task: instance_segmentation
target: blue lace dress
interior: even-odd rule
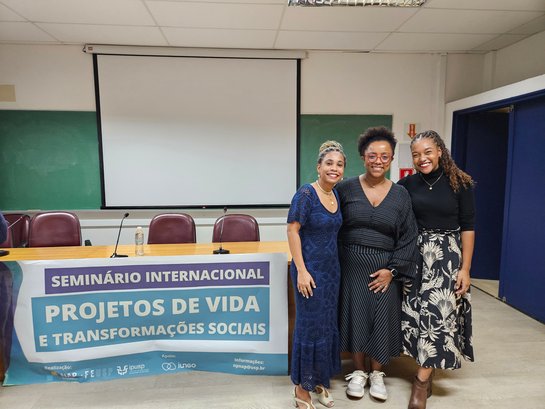
[[[341,368],[337,317],[340,276],[340,268],[337,249],[337,235],[342,223],[341,210],[331,213],[322,205],[316,192],[311,185],[307,184],[299,189],[293,197],[288,216],[288,223],[296,221],[302,224],[299,233],[301,239],[302,253],[306,268],[313,277],[316,285],[312,297],[305,299],[297,290],[297,269],[294,262],[291,263],[290,272],[295,294],[296,312],[291,361],[291,379],[294,384],[299,384],[305,389],[311,391],[318,385],[330,386],[330,378],[339,373]]]

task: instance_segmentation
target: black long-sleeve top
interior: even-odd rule
[[[401,179],[398,183],[406,188],[411,197],[413,209],[419,228],[426,229],[455,230],[459,228],[462,231],[473,231],[475,222],[474,192],[472,187],[466,188],[462,186],[457,194],[451,187],[448,180],[441,167],[427,175],[419,173]]]

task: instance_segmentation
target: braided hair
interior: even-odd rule
[[[460,169],[458,167],[453,160],[448,149],[446,147],[444,142],[437,132],[431,130],[427,130],[416,135],[411,142],[411,148],[415,142],[424,139],[431,139],[442,153],[439,159],[439,163],[448,179],[451,187],[455,193],[459,192],[461,187],[467,188],[475,185],[475,183],[471,176]]]
[[[319,149],[319,154],[317,159],[317,163],[320,164],[327,153],[334,152],[339,152],[342,154],[344,161],[346,167],[346,156],[343,149],[342,145],[338,142],[333,140],[328,140],[321,144],[320,148]]]

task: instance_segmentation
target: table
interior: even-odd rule
[[[109,258],[116,247],[112,245],[102,246],[54,247],[34,248],[13,248],[7,249],[11,253],[6,256],[0,258],[0,262],[7,261],[32,260],[50,260],[71,259],[94,258]],[[147,256],[199,255],[212,254],[213,250],[218,249],[219,243],[202,243],[192,244],[162,244],[144,245],[144,251]],[[256,253],[287,253],[290,260],[291,258],[287,242],[227,242],[222,245],[223,249],[228,249],[233,254]],[[117,254],[125,254],[131,256],[135,256],[135,249],[134,245],[118,245]]]
[[[0,258],[0,262],[8,261],[37,260],[85,259],[92,258],[109,258],[114,251],[114,245],[101,246],[56,247],[38,248],[9,248],[10,254]],[[156,244],[144,246],[145,256],[204,255],[210,254],[219,247],[219,243],[200,243],[196,244]],[[260,253],[287,253],[290,261],[291,256],[287,242],[223,242],[223,248],[230,250],[231,254]],[[295,305],[291,282],[288,273],[288,332],[289,336],[288,345],[289,356],[291,354],[292,336],[295,319]],[[117,250],[117,254],[125,254],[131,257],[135,256],[135,245],[120,245]],[[0,381],[3,380],[5,370],[2,355],[0,353]],[[3,350],[4,341],[0,339],[0,351]],[[218,258],[223,256],[217,254]]]

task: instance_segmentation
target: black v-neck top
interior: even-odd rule
[[[394,183],[382,202],[376,206],[372,205],[365,194],[358,177],[352,177],[339,183],[336,187],[339,196],[343,222],[338,238],[341,245],[356,245],[376,248],[392,252],[387,268],[395,268],[401,275],[412,276],[416,249],[417,225],[411,207],[411,201],[406,189]]]
[[[413,209],[419,228],[426,229],[455,230],[459,228],[462,231],[474,231],[475,217],[474,192],[472,187],[467,188],[461,187],[459,192],[455,193],[451,187],[448,180],[441,167],[434,171],[427,175],[419,173],[401,179],[398,183],[406,188],[411,197]],[[430,183],[433,188],[430,190]]]

